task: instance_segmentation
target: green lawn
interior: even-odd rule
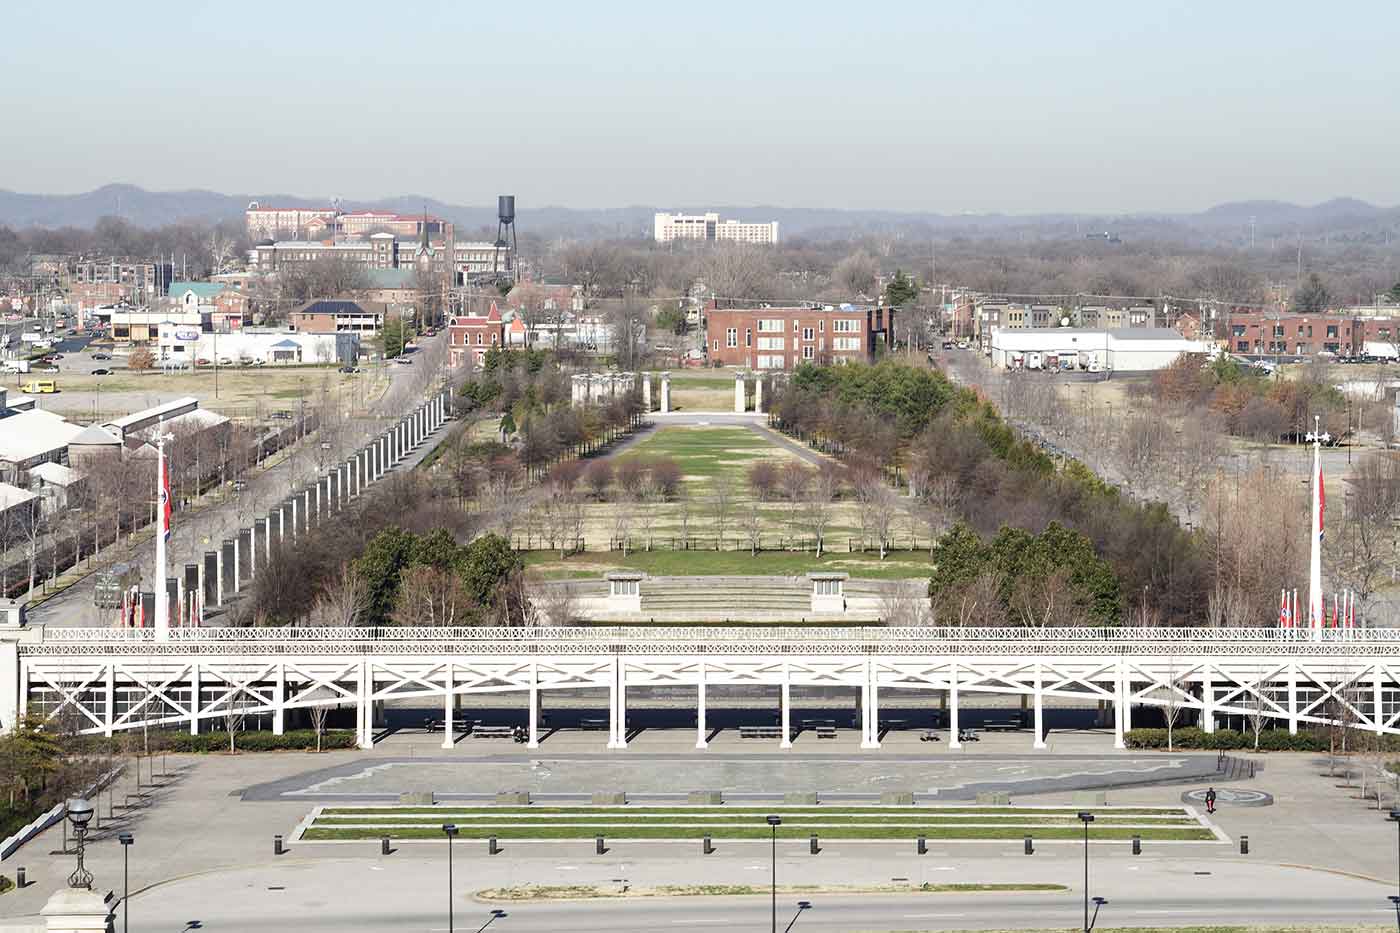
[[[705,834],[724,839],[770,839],[770,829],[767,825],[711,826],[700,824],[561,825],[545,826],[504,822],[497,824],[458,824],[463,838],[536,839],[585,839],[600,835],[610,838],[639,840],[698,839]],[[1079,826],[956,827],[910,823],[902,826],[808,825],[786,822],[777,828],[777,836],[786,839],[802,839],[814,833],[828,839],[912,839],[920,834],[931,840],[957,840],[970,841],[1019,840],[1026,834],[1040,840],[1079,840],[1084,834]],[[385,835],[398,839],[435,839],[443,837],[440,825],[417,827],[321,827],[318,821],[302,837],[309,841],[376,839]],[[1214,841],[1214,834],[1205,828],[1169,827],[1157,828],[1115,827],[1092,829],[1090,839],[1125,841],[1136,835],[1147,841]]]
[[[809,571],[843,571],[855,578],[884,579],[929,578],[932,568],[927,552],[894,552],[880,562],[877,553],[826,553],[819,559],[811,552],[761,552],[755,556],[748,551],[657,550],[653,551],[633,551],[624,557],[620,552],[589,552],[560,560],[557,551],[535,551],[524,554],[526,564],[546,579],[595,578],[609,570],[620,569],[640,570],[652,575],[684,575],[703,576],[726,575],[760,575],[783,576],[802,575]]]
[[[385,835],[405,839],[438,838],[443,824],[452,821],[467,838],[536,839],[578,839],[600,835],[621,839],[688,839],[707,835],[729,839],[767,839],[771,831],[761,817],[775,811],[784,818],[778,835],[794,840],[811,834],[840,839],[910,839],[919,835],[942,840],[1008,840],[1030,835],[1039,839],[1079,839],[1084,832],[1073,808],[1057,809],[994,807],[771,808],[617,807],[392,807],[328,808],[319,814],[303,838],[310,840],[370,839]],[[1137,835],[1145,840],[1212,841],[1215,835],[1179,809],[1136,808],[1122,811],[1096,811],[1100,819],[1090,830],[1090,839],[1125,840]]]
[[[684,475],[691,480],[722,478],[737,484],[734,490],[739,495],[748,495],[746,474],[749,466],[758,460],[780,456],[779,449],[766,438],[747,428],[720,426],[709,427],[687,426],[661,427],[618,458],[645,457],[668,457],[676,460]]]

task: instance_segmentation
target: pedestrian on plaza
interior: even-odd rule
[[[1213,814],[1215,810],[1217,795],[1213,787],[1209,787],[1205,796],[1206,809],[1208,814]]]

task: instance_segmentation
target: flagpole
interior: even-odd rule
[[[1320,431],[1320,416],[1315,416],[1315,431],[1306,435],[1306,439],[1314,444],[1314,457],[1311,495],[1311,526],[1309,613],[1309,626],[1312,630],[1314,640],[1321,641],[1325,614],[1321,575],[1322,507],[1322,477],[1320,455],[1321,442],[1331,438]]]
[[[169,491],[166,475],[164,445],[168,435],[161,433],[156,438],[158,457],[157,483],[158,509],[158,526],[156,535],[155,574],[155,591],[154,595],[156,640],[168,639],[169,625],[169,609],[168,605],[166,539],[169,533]]]

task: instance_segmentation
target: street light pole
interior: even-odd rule
[[[1390,811],[1388,818],[1391,821],[1396,823],[1397,827],[1397,852],[1400,856],[1400,809]],[[1397,862],[1397,894],[1400,894],[1400,861]],[[1400,925],[1400,920],[1397,924]]]
[[[772,841],[771,856],[771,933],[777,933],[776,920],[776,831],[781,822],[781,818],[776,815],[768,815],[767,822],[770,827]]]
[[[123,895],[122,899],[123,917],[123,933],[128,933],[129,929],[129,847],[134,843],[134,838],[130,832],[123,832],[118,834],[118,840],[122,846],[123,858]]]
[[[1082,821],[1084,828],[1084,876],[1083,899],[1083,930],[1087,933],[1091,930],[1088,907],[1089,903],[1089,826],[1094,820],[1094,814],[1087,812],[1078,812],[1078,818]]]
[[[452,840],[458,832],[458,827],[454,824],[443,824],[442,829],[447,838],[448,844],[448,891],[449,933],[454,933],[453,881],[452,870]]]
[[[803,911],[811,908],[811,902],[803,900],[797,902],[797,911],[792,919],[785,929],[783,933],[789,933],[801,915]]]

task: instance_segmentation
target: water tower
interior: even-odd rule
[[[518,245],[516,240],[515,219],[515,197],[511,195],[498,196],[498,227],[493,262],[493,274],[513,279]],[[502,264],[502,250],[509,250],[504,259]]]

